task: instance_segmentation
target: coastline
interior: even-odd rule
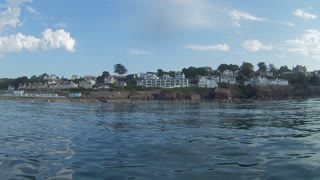
[[[218,88],[214,89],[202,88],[184,88],[168,89],[144,91],[131,90],[113,91],[93,91],[84,93],[77,97],[66,97],[66,93],[57,92],[51,96],[23,96],[19,94],[12,96],[0,96],[0,100],[15,100],[19,101],[42,102],[90,103],[167,103],[177,103],[200,102],[242,102],[265,101],[290,100],[301,100],[309,98],[315,98],[320,97],[320,87],[297,88],[293,86],[273,86],[267,87],[232,86],[225,88]]]
[[[216,99],[186,100],[150,100],[130,99],[126,99],[118,98],[120,99],[115,98],[111,99],[97,98],[90,98],[86,97],[80,98],[51,98],[45,97],[47,98],[41,97],[32,98],[30,97],[0,97],[0,100],[16,101],[29,102],[47,102],[68,103],[131,103],[135,104],[144,103],[195,103],[204,102],[211,103],[209,102],[228,103],[250,102],[263,101],[273,101],[294,100],[304,100],[310,98],[316,98],[319,96],[306,96],[302,97],[298,97],[276,98],[245,98],[223,99]]]

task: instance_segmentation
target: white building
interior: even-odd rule
[[[26,86],[25,84],[20,87],[19,85],[19,89],[47,89],[49,87],[47,82],[45,83],[30,83]]]
[[[284,80],[280,79],[277,78],[277,79],[271,81],[271,85],[289,85],[289,84],[288,80]]]
[[[8,87],[8,91],[12,91],[15,90],[14,86],[9,85]]]
[[[224,70],[221,75],[227,77],[234,77],[234,72],[230,70]]]
[[[47,74],[42,78],[45,80],[58,80],[59,78],[59,77],[53,74],[49,74],[51,75]]]
[[[104,81],[105,84],[114,84],[118,81],[117,80],[116,76],[109,76],[105,78]]]
[[[176,72],[174,78],[169,76],[170,75],[165,75],[161,78],[158,77],[154,74],[148,74],[142,75],[143,79],[137,82],[137,86],[150,87],[170,88],[184,87],[188,87],[189,85],[189,80],[185,78],[185,76],[184,74],[180,72]]]
[[[89,81],[84,81],[86,80],[82,81],[79,83],[79,86],[80,88],[89,89],[93,88],[93,84]]]
[[[255,77],[250,79],[249,81],[245,81],[244,85],[249,85],[249,84],[253,86],[261,86],[278,85],[289,85],[289,82],[286,80],[278,79],[278,78],[274,80],[270,80],[266,78],[262,77],[258,76],[260,77]]]
[[[222,76],[218,77],[210,76],[212,77],[208,76],[200,76],[198,84],[198,87],[214,88],[218,87],[219,82],[220,83],[231,84],[236,84],[236,78],[232,77]]]
[[[22,90],[16,90],[12,92],[12,95],[15,96],[23,96],[25,92]]]
[[[78,84],[77,84],[72,81],[62,81],[64,82],[60,82],[56,84],[52,84],[48,86],[50,87],[47,88],[52,89],[68,89],[77,88],[78,86]]]
[[[218,87],[219,79],[218,77],[212,77],[204,76],[200,76],[198,84],[198,87],[205,88],[214,88]]]
[[[63,82],[63,84],[60,84],[59,87],[61,89],[68,89],[77,88],[78,86],[78,84],[77,84],[72,81],[67,81]]]
[[[232,77],[221,76],[219,82],[221,83],[232,84],[236,84],[236,78]]]
[[[76,75],[72,75],[71,80],[75,80],[80,78],[80,76]]]
[[[21,83],[18,87],[18,89],[27,89],[28,87],[26,83],[22,84]]]

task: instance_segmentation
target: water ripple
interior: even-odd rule
[[[36,103],[5,101],[0,101],[1,124],[0,131],[0,179],[298,179],[314,179],[320,176],[319,159],[320,145],[318,141],[320,137],[320,103],[319,98],[301,101],[276,101],[233,103],[188,103],[112,104],[98,104],[54,103],[42,102]]]

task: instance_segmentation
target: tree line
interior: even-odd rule
[[[316,75],[308,76],[304,73],[292,74],[292,70],[285,65],[278,68],[271,64],[268,65],[264,62],[259,62],[257,65],[258,69],[255,71],[254,65],[249,62],[243,62],[241,66],[234,64],[220,64],[217,69],[213,69],[209,66],[199,67],[195,67],[191,66],[187,68],[183,68],[180,72],[184,73],[186,78],[189,79],[191,84],[195,84],[199,81],[199,76],[221,76],[224,71],[228,70],[232,72],[237,72],[237,81],[241,84],[253,77],[260,76],[268,76],[268,72],[271,72],[273,74],[271,78],[279,78],[288,80],[290,84],[295,84],[304,86],[311,85],[320,85],[320,78]],[[16,88],[21,84],[36,83],[44,83],[45,79],[46,73],[39,76],[31,76],[29,79],[27,76],[19,77],[15,79],[0,79],[0,89],[6,89],[10,85]],[[126,67],[122,64],[115,64],[113,67],[115,73],[122,75],[117,78],[126,82],[130,86],[135,86],[137,81],[134,75],[125,75],[128,71]],[[111,75],[108,71],[103,71],[101,75],[96,78],[97,84],[103,84],[105,79]],[[175,71],[165,71],[161,69],[157,69],[156,74],[158,77],[162,77],[164,75],[169,75],[174,78],[175,74]],[[84,79],[75,79],[76,83]]]

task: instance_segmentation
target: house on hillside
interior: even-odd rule
[[[42,78],[45,80],[58,80],[59,78],[59,77],[53,74],[49,74],[51,75],[47,74]]]
[[[92,76],[86,76],[85,75],[84,80],[80,81],[78,85],[80,88],[89,89],[93,88],[93,87],[96,83],[96,78]]]
[[[8,87],[8,91],[12,91],[15,90],[14,86],[9,85]]]
[[[219,79],[219,83],[232,84],[236,84],[236,78],[232,77],[221,76]]]
[[[235,72],[230,70],[226,69],[228,70],[224,70],[221,75],[221,76],[228,77],[235,77],[234,73]]]
[[[245,81],[244,83],[245,85],[260,86],[265,86],[276,85],[280,85],[284,86],[289,85],[289,84],[288,80],[278,79],[278,78],[274,80],[270,80],[264,77],[259,76],[257,77],[252,78],[248,81]]]
[[[78,86],[81,88],[88,89],[89,89],[93,88],[93,84],[89,81],[88,81],[82,80],[84,81],[79,82]]]
[[[66,80],[68,81],[65,81],[61,84],[59,85],[59,89],[68,89],[77,88],[78,86],[79,85],[70,80]]]
[[[109,77],[105,77],[104,82],[106,84],[114,84],[118,81],[117,80],[116,76],[107,76]]]
[[[175,77],[172,77],[168,75],[163,75],[162,78],[157,77],[155,74],[150,73],[140,76],[144,78],[140,79],[137,83],[137,86],[148,87],[152,87],[169,88],[184,87],[188,87],[189,85],[189,80],[185,78],[185,76],[184,74],[180,72],[176,72],[175,75]]]
[[[26,83],[22,84],[19,84],[18,88],[19,90],[24,89],[28,89],[28,87]]]
[[[218,87],[219,79],[218,77],[202,76],[200,76],[198,83],[198,87],[205,88],[216,88]]]

